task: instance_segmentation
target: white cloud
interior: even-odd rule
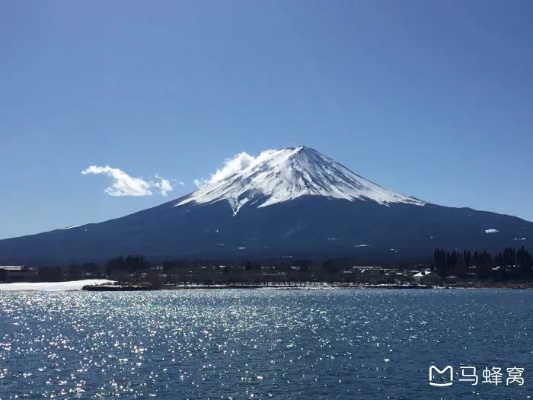
[[[492,228],[488,229],[486,229],[485,232],[489,234],[492,233],[498,233],[500,232],[496,229]]]
[[[154,182],[152,185],[160,190],[162,195],[165,196],[169,193],[168,192],[173,190],[173,188],[170,183],[171,182],[167,179],[163,178],[156,174],[156,179],[159,179],[159,182]]]
[[[256,157],[244,152],[239,153],[232,158],[226,159],[223,166],[211,175],[210,179],[196,179],[192,182],[199,188],[207,184],[212,184],[223,180],[231,176],[248,168],[250,168],[258,164],[271,157],[273,153],[277,152],[279,150],[265,150]]]
[[[161,177],[156,174],[154,181],[147,181],[141,178],[136,178],[129,175],[123,171],[117,168],[113,168],[109,166],[95,166],[93,165],[80,172],[84,175],[93,174],[103,174],[113,179],[112,185],[105,189],[105,193],[106,193],[112,196],[148,196],[152,195],[152,189],[158,189],[163,196],[166,196],[173,188],[169,180]]]
[[[225,179],[234,174],[243,170],[254,164],[255,158],[245,152],[243,152],[230,159],[226,159],[222,168],[217,170],[211,177],[209,183],[217,182]]]
[[[194,179],[193,183],[199,188],[200,188],[207,184],[208,182],[206,180],[202,179]]]

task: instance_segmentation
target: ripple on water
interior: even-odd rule
[[[285,398],[408,399],[416,397],[434,398],[436,391],[427,384],[427,369],[433,363],[438,365],[517,366],[526,368],[526,387],[531,373],[531,332],[532,291],[431,291],[341,290],[289,291],[265,290],[190,290],[179,291],[103,293],[85,292],[0,293],[0,398],[107,398],[119,395],[123,398]],[[476,388],[482,398],[524,398],[526,388],[480,386]],[[441,394],[446,398],[472,395],[472,387],[458,384]]]

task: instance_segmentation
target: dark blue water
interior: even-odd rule
[[[469,399],[527,399],[533,395],[533,338],[531,318],[533,310],[533,291],[489,290],[311,290],[288,291],[268,290],[191,290],[125,293],[45,292],[0,293],[0,399],[23,398],[119,398],[210,399]],[[428,369],[433,364],[439,367],[452,365],[455,377],[452,387],[430,387]],[[502,367],[503,384],[481,383],[484,367]],[[478,367],[479,385],[458,381],[461,365]],[[524,386],[506,385],[506,368],[523,367]]]

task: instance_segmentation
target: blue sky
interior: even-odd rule
[[[193,180],[211,175],[227,158],[243,151],[255,155],[263,150],[306,144],[335,159],[357,173],[389,189],[443,205],[463,206],[516,215],[533,221],[532,151],[533,147],[533,3],[529,1],[458,0],[262,1],[68,1],[24,2],[9,0],[0,2],[0,239],[117,217],[174,199],[195,190]],[[134,189],[139,196],[114,196],[109,175],[120,170],[148,184]],[[161,193],[166,182],[174,188],[165,197]]]

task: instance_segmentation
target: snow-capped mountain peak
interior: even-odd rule
[[[302,196],[321,196],[334,199],[344,199],[349,201],[362,200],[370,200],[385,205],[393,203],[404,203],[421,206],[425,204],[423,201],[387,190],[361,177],[340,164],[309,147],[300,146],[278,150],[266,150],[256,157],[251,157],[243,153],[233,160],[229,160],[226,164],[228,168],[217,171],[208,182],[176,205],[177,206],[192,202],[199,203],[211,203],[223,200],[229,201],[235,215],[246,204],[254,204],[258,207],[265,207],[295,199]]]

